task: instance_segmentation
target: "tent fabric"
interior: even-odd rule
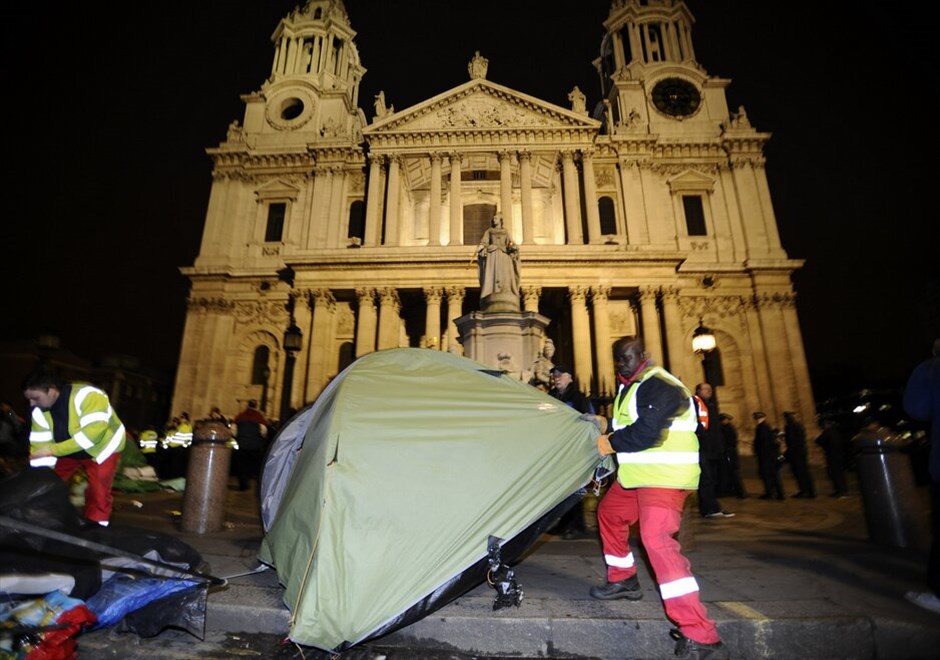
[[[461,576],[485,566],[488,537],[495,536],[508,545],[521,534],[527,545],[538,536],[540,521],[577,501],[572,495],[587,484],[601,461],[596,451],[597,428],[568,406],[530,386],[466,358],[439,351],[409,348],[380,351],[361,357],[336,377],[313,405],[296,414],[274,441],[264,468],[261,491],[266,531],[258,558],[276,568],[292,618],[290,640],[328,650],[342,650],[417,619],[402,615],[412,609],[425,615],[481,582],[467,583]]]

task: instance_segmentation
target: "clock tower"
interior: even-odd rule
[[[729,116],[724,91],[729,81],[709,76],[695,58],[691,34],[694,18],[683,2],[671,0],[620,0],[612,3],[610,14],[604,24],[606,34],[602,42],[600,57],[594,62],[600,74],[604,108],[603,113],[609,132],[624,131],[653,133],[663,135],[696,132],[720,132],[719,124]]]

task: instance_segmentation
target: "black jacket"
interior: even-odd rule
[[[638,419],[631,425],[615,432],[610,437],[610,443],[614,450],[620,452],[635,452],[645,450],[660,444],[663,432],[687,403],[688,399],[682,389],[656,376],[646,379],[637,389],[637,409]],[[622,387],[615,400],[614,411],[620,398],[626,395],[630,387]]]
[[[550,392],[550,395],[568,405],[572,407],[580,413],[594,413],[594,408],[590,401],[578,388],[574,382],[571,382],[565,390],[561,392],[553,388]]]

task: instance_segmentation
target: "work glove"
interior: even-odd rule
[[[596,441],[598,454],[602,457],[616,453],[612,447],[609,439],[611,435],[600,435]]]
[[[582,413],[579,417],[581,420],[593,423],[597,428],[600,433],[605,433],[607,426],[607,422],[606,418],[589,413]]]

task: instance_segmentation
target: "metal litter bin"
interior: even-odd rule
[[[921,495],[917,492],[910,460],[906,453],[909,445],[883,427],[870,427],[862,430],[853,439],[853,446],[856,458],[856,468],[863,498],[866,521],[870,539],[876,544],[900,548],[925,547],[929,536],[927,525],[928,518]]]
[[[232,436],[230,429],[221,422],[205,420],[196,422],[194,430],[194,437],[190,452],[184,496],[181,526],[183,531],[201,534],[222,531],[232,450],[228,443]]]

